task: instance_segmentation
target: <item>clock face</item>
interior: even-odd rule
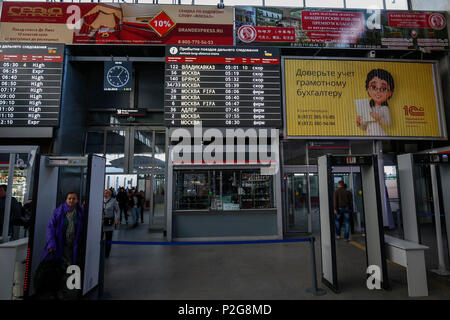
[[[130,78],[129,72],[125,67],[121,66],[114,66],[108,70],[107,75],[107,80],[109,84],[115,87],[121,87],[125,86],[128,82]]]

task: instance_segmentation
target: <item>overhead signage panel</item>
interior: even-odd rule
[[[359,9],[317,9],[269,7],[237,7],[235,8],[236,40],[237,45],[289,46],[315,48],[350,48],[373,49],[383,48],[405,50],[423,48],[429,50],[445,50],[449,48],[446,12],[389,11],[370,9],[365,10]]]
[[[220,9],[215,6],[166,5],[145,4],[87,3],[24,2],[4,2],[2,8],[0,31],[0,41],[61,43],[70,44],[159,44],[198,45],[233,45],[233,9],[229,7]]]
[[[0,127],[55,127],[59,125],[59,117],[61,94],[64,49],[64,44],[36,44],[14,43],[0,43]]]
[[[280,61],[278,50],[273,48],[206,47],[178,47],[172,46],[166,48],[165,87],[165,124],[170,127],[178,127],[200,125],[207,127],[267,127],[280,128],[281,122],[280,71],[279,67]]]

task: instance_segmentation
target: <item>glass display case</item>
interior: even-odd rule
[[[195,210],[208,209],[209,205],[209,193],[210,189],[209,176],[209,172],[200,172],[196,173],[184,172],[178,172],[176,177],[175,203],[174,210]]]
[[[241,188],[240,192],[241,198],[241,209],[260,209],[273,208],[273,183],[272,176],[266,176],[261,175],[257,172],[241,172]]]
[[[175,211],[190,210],[221,211],[234,211],[254,209],[275,209],[274,198],[273,176],[267,175],[261,175],[259,169],[244,169],[240,170],[226,169],[221,170],[204,170],[200,171],[186,170],[177,170],[175,173],[176,186],[174,192],[174,207]]]

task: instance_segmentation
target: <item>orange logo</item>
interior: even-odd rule
[[[56,7],[47,9],[43,7],[27,7],[11,6],[8,11],[8,15],[10,16],[19,17],[62,17],[63,13],[62,8],[60,8]]]
[[[403,108],[406,116],[424,116],[425,112],[424,113],[424,108],[422,107],[411,106],[409,107],[405,105]]]

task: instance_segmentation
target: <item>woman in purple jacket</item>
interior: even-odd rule
[[[83,208],[78,204],[79,200],[77,193],[73,192],[66,193],[66,201],[57,208],[56,208],[51,217],[47,226],[46,237],[46,244],[42,259],[44,261],[47,257],[54,259],[61,260],[63,266],[76,265],[79,261],[79,254],[81,243],[81,236],[83,225]]]

